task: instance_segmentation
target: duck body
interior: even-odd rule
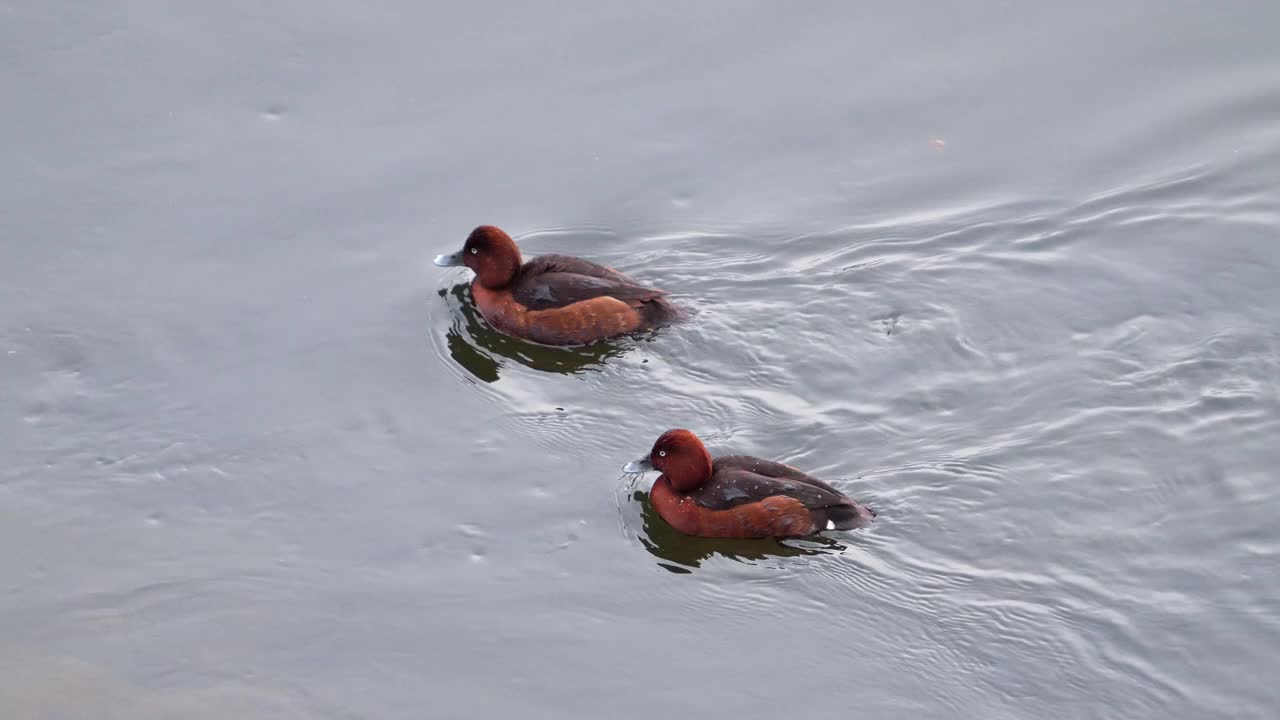
[[[651,467],[662,471],[650,494],[650,500],[658,514],[675,529],[687,535],[728,538],[801,537],[827,530],[849,530],[864,526],[874,520],[875,512],[856,502],[829,484],[788,465],[746,455],[727,456],[712,460],[696,437],[684,430],[673,430],[661,436],[648,457],[623,468],[634,473]]]
[[[581,345],[657,328],[681,318],[678,308],[667,300],[665,291],[644,286],[619,271],[580,258],[563,255],[543,255],[522,264],[518,248],[506,233],[492,226],[481,226],[471,233],[462,251],[435,259],[438,265],[466,265],[477,273],[471,285],[472,296],[480,313],[493,328],[505,334],[549,345]]]
[[[487,288],[478,277],[471,283],[472,296],[481,314],[492,327],[506,334],[550,345],[572,345],[585,344],[656,328],[671,322],[677,314],[663,291],[643,286],[621,272],[576,257],[561,255],[544,255],[525,263],[510,284],[502,288]]]

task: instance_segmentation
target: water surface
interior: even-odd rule
[[[1271,718],[1280,706],[1273,665],[1280,650],[1280,489],[1280,236],[1280,12],[1261,3],[995,4],[967,5],[708,3],[682,9],[613,2],[567,8],[225,3],[201,7],[154,1],[53,7],[27,1],[1,10],[0,349],[0,706],[6,717],[199,717],[400,718],[856,715],[869,718]],[[671,290],[697,314],[688,326],[581,351],[539,348],[492,334],[469,306],[465,273],[430,266],[480,222],[505,226],[529,252],[579,253]],[[672,535],[618,469],[671,426],[694,428],[712,448],[782,459],[827,478],[881,513],[872,529],[805,543],[718,543]]]

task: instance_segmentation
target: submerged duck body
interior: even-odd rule
[[[874,520],[875,512],[851,499],[829,484],[785,464],[745,455],[726,456],[713,460],[699,439],[687,430],[675,429],[661,435],[647,456],[624,467],[624,472],[635,473],[658,469],[662,474],[654,484],[649,498],[658,514],[678,532],[694,536],[732,538],[794,537],[810,535],[825,530],[848,530],[864,526]]]
[[[442,266],[466,266],[476,273],[470,289],[479,312],[494,329],[509,335],[549,345],[580,345],[652,329],[674,322],[682,316],[679,310],[667,300],[665,291],[646,287],[617,270],[567,255],[543,255],[524,263],[516,243],[502,230],[493,226],[480,226],[470,234],[461,252],[436,257],[435,264]]]

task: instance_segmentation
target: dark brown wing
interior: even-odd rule
[[[511,287],[511,293],[514,300],[532,310],[544,310],[564,307],[571,304],[603,296],[613,297],[635,307],[666,295],[663,291],[619,281],[568,272],[545,272],[540,274],[529,276],[522,274]]]
[[[815,486],[831,493],[843,495],[839,490],[827,483],[786,464],[745,455],[723,456],[714,460],[713,471],[738,469],[744,470],[771,478],[787,479]]]
[[[521,271],[521,275],[534,276],[546,273],[570,273],[635,285],[636,281],[620,271],[572,256],[552,254],[537,257],[525,263]]]
[[[691,494],[697,504],[712,510],[726,510],[742,504],[757,502],[773,496],[787,496],[795,499],[811,510],[854,505],[853,501],[838,491],[798,480],[767,476],[743,469],[722,469],[714,472],[710,480]]]

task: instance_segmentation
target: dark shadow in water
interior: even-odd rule
[[[610,342],[599,342],[584,346],[562,347],[543,345],[522,340],[498,332],[489,327],[471,300],[470,283],[461,283],[438,293],[447,300],[452,297],[460,312],[462,324],[455,322],[446,333],[448,348],[452,358],[481,381],[492,383],[498,380],[503,363],[497,356],[515,361],[535,370],[563,374],[574,374],[602,366],[607,359],[621,355],[626,348]]]
[[[638,538],[651,554],[660,559],[659,566],[673,573],[687,574],[700,567],[703,561],[717,555],[747,563],[753,563],[771,558],[783,558],[837,553],[845,550],[847,546],[833,539],[819,535],[783,542],[773,539],[729,539],[692,537],[679,533],[663,520],[649,501],[648,492],[636,490],[630,498],[640,504],[644,532]]]

